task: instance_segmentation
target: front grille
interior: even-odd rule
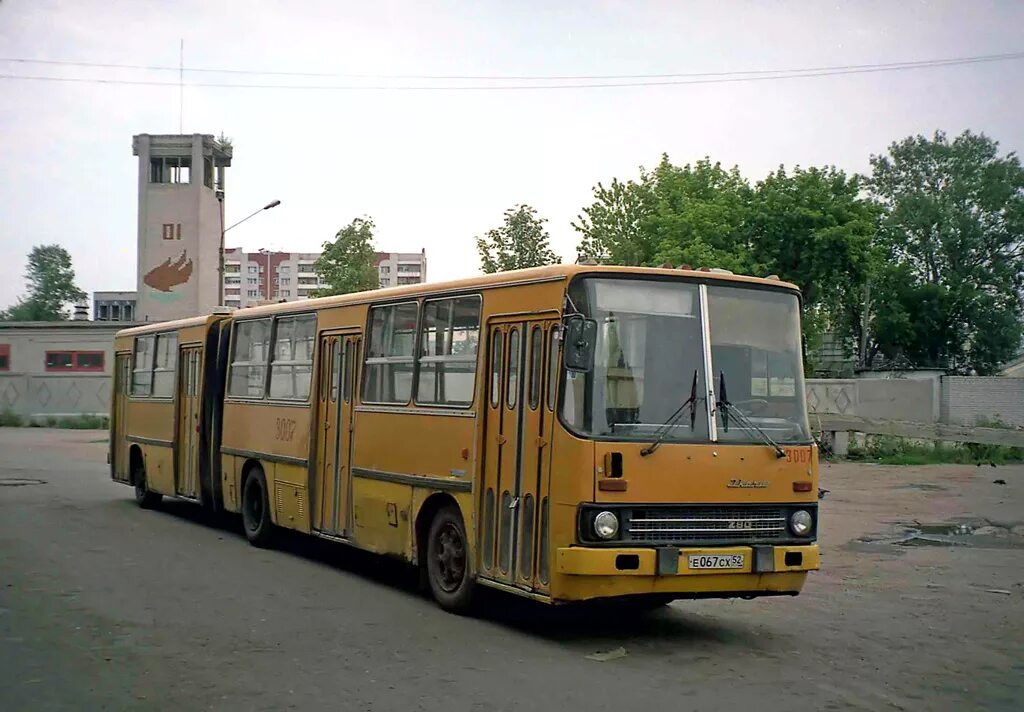
[[[627,541],[654,543],[679,544],[706,541],[734,541],[748,543],[774,542],[790,538],[787,526],[787,510],[777,507],[649,507],[630,510],[624,529]]]

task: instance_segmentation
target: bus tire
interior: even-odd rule
[[[459,508],[448,504],[437,511],[431,523],[427,540],[426,575],[433,597],[443,609],[453,612],[465,612],[472,603],[475,584],[470,574],[468,541]]]
[[[247,539],[253,546],[264,548],[269,547],[273,533],[273,526],[265,477],[261,467],[255,466],[247,477],[243,488],[242,509],[243,528]]]
[[[145,467],[140,458],[135,464],[132,481],[133,480],[135,499],[139,506],[144,509],[152,509],[157,507],[162,501],[162,495],[149,490],[146,478]]]

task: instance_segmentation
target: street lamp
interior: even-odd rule
[[[219,289],[218,304],[223,306],[224,302],[224,271],[225,233],[229,230],[243,223],[261,212],[271,209],[280,205],[281,200],[274,200],[239,221],[228,227],[224,228],[223,192],[218,190],[217,197],[220,204],[221,222],[222,227],[219,251]]]
[[[267,259],[266,275],[265,279],[266,289],[266,297],[269,302],[272,298],[271,278],[272,266],[271,256],[275,254],[273,250],[269,250],[264,248],[259,248],[258,253],[266,255]]]

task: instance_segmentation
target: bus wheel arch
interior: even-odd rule
[[[243,467],[240,485],[240,499],[244,533],[251,545],[264,548],[270,545],[273,534],[273,525],[269,491],[263,467],[258,460],[248,460]]]
[[[129,483],[134,486],[137,472],[144,472],[144,459],[142,453],[141,448],[137,443],[130,446],[129,455]]]
[[[146,509],[154,508],[159,505],[162,499],[162,494],[149,490],[145,467],[145,459],[141,449],[138,445],[133,445],[130,451],[129,461],[130,465],[130,473],[129,478],[133,487],[136,501],[141,508]]]
[[[429,496],[420,509],[415,524],[418,564],[435,600],[446,610],[460,612],[467,610],[471,605],[475,584],[475,580],[470,552],[471,548],[465,520],[457,501],[448,493],[436,493]]]

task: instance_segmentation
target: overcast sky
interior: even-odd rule
[[[377,247],[389,251],[427,249],[431,281],[468,275],[479,270],[473,237],[500,223],[504,209],[525,201],[548,219],[554,250],[572,262],[578,237],[570,226],[598,181],[636,177],[640,165],[653,166],[664,151],[679,165],[708,155],[756,180],[777,166],[834,164],[849,171],[865,171],[870,154],[882,152],[891,141],[915,133],[982,131],[999,140],[1005,152],[1024,146],[1024,60],[905,71],[740,83],[589,89],[478,91],[317,90],[187,87],[184,91],[184,133],[226,133],[234,142],[235,159],[227,177],[226,222],[232,223],[274,198],[283,203],[230,233],[229,245],[313,251],[355,216],[371,215],[378,226]],[[374,75],[602,75],[745,71],[925,60],[1012,52],[1024,49],[1024,2],[544,2],[282,1],[0,0],[0,57],[177,66],[183,38],[185,67]],[[178,133],[179,93],[177,87],[48,82],[0,78],[0,308],[22,293],[25,256],[33,244],[58,242],[71,251],[79,284],[86,291],[135,288],[137,170],[130,143],[135,133]],[[176,82],[177,72],[50,66],[0,61],[0,73]],[[413,80],[185,73],[185,83],[409,85]],[[452,85],[460,82],[432,79],[418,85]],[[499,85],[498,79],[462,83]]]

